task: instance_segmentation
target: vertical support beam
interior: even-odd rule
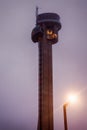
[[[39,44],[39,115],[38,126],[38,130],[53,130],[53,89],[52,74],[52,44],[48,43],[45,37],[43,37],[43,39]]]

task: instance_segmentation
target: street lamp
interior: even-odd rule
[[[67,130],[68,130],[67,119],[66,107],[68,106],[68,103],[66,103],[63,105],[63,109],[64,119],[64,129]]]
[[[68,130],[67,115],[67,111],[66,110],[68,105],[77,101],[77,96],[75,95],[69,95],[68,100],[67,102],[63,104],[63,108],[64,120],[64,130]]]

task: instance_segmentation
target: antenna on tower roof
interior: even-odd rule
[[[38,10],[38,6],[36,6],[36,24],[37,26],[37,22]]]

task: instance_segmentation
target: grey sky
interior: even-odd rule
[[[59,14],[61,18],[62,28],[59,34],[59,43],[53,46],[53,62],[54,96],[54,118],[55,130],[60,129],[58,130],[63,130],[63,121],[62,104],[65,100],[66,94],[71,91],[75,91],[75,92],[79,93],[80,104],[68,107],[68,114],[69,130],[87,130],[87,106],[86,102],[87,96],[87,68],[86,70],[87,64],[87,27],[87,1],[85,0],[44,0],[0,0],[0,122],[11,122],[19,124],[23,124],[30,128],[30,127],[35,130],[37,126],[38,104],[38,45],[33,43],[31,40],[31,32],[35,25],[35,8],[37,4],[39,7],[39,13],[50,12],[54,12]]]

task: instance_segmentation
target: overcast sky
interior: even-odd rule
[[[58,13],[61,18],[62,28],[59,33],[59,42],[53,46],[53,90],[54,96],[53,94],[54,102],[54,124],[55,130],[64,130],[63,121],[63,117],[62,104],[66,101],[66,97],[67,93],[73,92],[77,93],[79,97],[79,101],[75,104],[68,106],[67,111],[69,130],[87,130],[87,1],[85,0],[0,0],[0,124],[10,124],[21,125],[30,129],[35,130],[37,129],[38,113],[38,43],[34,44],[31,40],[31,32],[35,25],[35,9],[38,4],[39,8],[39,13],[51,12]]]

